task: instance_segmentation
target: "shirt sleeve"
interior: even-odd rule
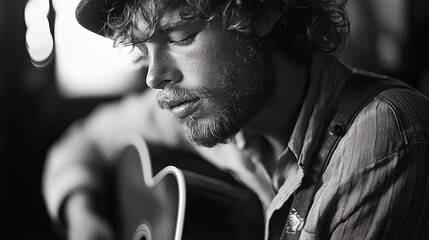
[[[426,177],[427,163],[419,160],[428,158],[426,144],[413,144],[378,161],[361,172],[349,178],[339,189],[338,206],[343,206],[337,210],[335,216],[338,221],[334,221],[333,231],[330,237],[332,239],[423,239],[424,231],[427,227],[428,210],[426,205],[428,201],[426,192],[428,187]]]
[[[66,198],[75,191],[83,190],[92,192],[100,195],[104,190],[104,179],[106,170],[113,161],[122,148],[122,141],[130,134],[137,134],[143,137],[146,141],[174,148],[190,149],[184,138],[181,129],[177,124],[173,116],[167,111],[161,109],[157,106],[154,91],[148,89],[145,93],[127,97],[117,102],[105,104],[98,107],[85,119],[75,122],[50,149],[47,154],[42,183],[43,193],[49,215],[56,221],[60,221],[60,210]]]

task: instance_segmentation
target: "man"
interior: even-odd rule
[[[387,78],[350,70],[327,53],[335,50],[342,42],[348,23],[344,10],[345,2],[320,0],[308,1],[279,0],[275,1],[121,1],[113,3],[109,1],[85,0],[77,8],[77,18],[83,26],[94,32],[112,37],[117,45],[130,44],[139,49],[148,66],[146,85],[156,90],[126,99],[115,105],[102,107],[82,122],[75,124],[49,152],[44,179],[44,192],[49,212],[55,220],[66,225],[70,239],[111,239],[111,232],[104,220],[95,213],[93,201],[103,191],[102,170],[110,166],[113,157],[119,150],[119,139],[129,133],[137,133],[149,142],[196,152],[220,169],[230,172],[259,196],[265,211],[265,239],[423,239],[428,236],[427,177],[429,107],[427,99],[408,87]],[[94,157],[101,154],[104,160]]]

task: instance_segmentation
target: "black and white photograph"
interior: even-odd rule
[[[424,0],[0,0],[0,240],[73,240],[429,240],[429,1]]]

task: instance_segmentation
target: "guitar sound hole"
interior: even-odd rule
[[[139,239],[141,240],[146,240],[148,239],[144,236]]]

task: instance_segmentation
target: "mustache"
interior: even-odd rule
[[[171,86],[169,86],[159,91],[156,96],[159,107],[163,108],[168,108],[170,104],[168,103],[177,102],[185,102],[197,99],[206,98],[211,98],[211,94],[209,93],[207,89],[201,87],[195,88],[187,88],[179,87],[175,85]]]

